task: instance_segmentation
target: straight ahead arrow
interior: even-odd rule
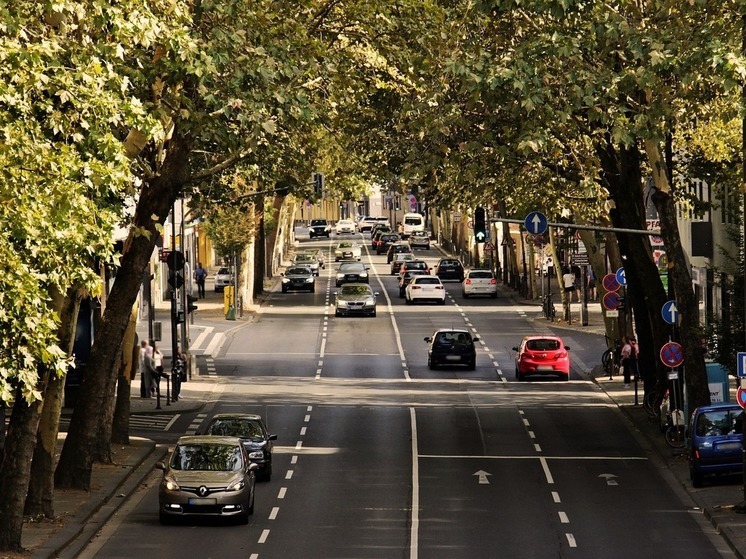
[[[481,484],[489,484],[489,482],[487,476],[488,476],[492,475],[483,470],[479,470],[472,475],[477,476],[478,476],[478,483]]]

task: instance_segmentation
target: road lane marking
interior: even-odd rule
[[[279,507],[273,507],[271,511],[269,516],[269,520],[274,520],[276,519],[279,512]]]
[[[278,493],[277,499],[284,499],[287,491],[287,488],[283,487],[281,487]]]
[[[308,423],[310,420],[310,415],[305,415],[304,420],[304,422]]]
[[[268,529],[264,529],[266,530],[263,530],[261,535],[258,541],[259,544],[265,544],[269,536],[270,530]]]
[[[292,470],[288,470],[286,473],[285,479],[288,480],[292,479],[294,470],[290,469]]]
[[[577,544],[573,534],[567,532],[566,536],[569,546],[573,548],[577,547]]]
[[[298,455],[293,455],[291,458],[291,464],[295,465],[296,464],[297,464],[298,459]]]
[[[558,492],[555,491],[551,492],[551,493],[554,503],[558,503],[557,504],[561,503],[560,497]]]
[[[419,498],[419,462],[416,415],[415,409],[410,407],[410,418],[412,442],[412,495],[411,500],[412,506],[411,515],[410,538],[410,559],[417,559],[418,553],[419,507],[420,509]]]
[[[555,460],[559,461],[566,460],[584,460],[621,461],[634,460],[647,461],[649,458],[642,456],[549,456],[545,455],[541,456],[531,455],[453,455],[421,454],[418,458],[427,459],[467,459],[472,460],[476,459],[499,460],[538,460],[544,461]]]
[[[570,522],[568,517],[566,513],[562,511],[560,511],[558,512],[559,518],[561,523],[566,524]]]
[[[300,432],[300,436],[305,436],[307,428],[305,426],[301,428]]]
[[[544,471],[547,481],[548,484],[553,485],[554,481],[551,473],[549,469],[548,464],[545,458],[544,457],[540,457],[540,462]]]

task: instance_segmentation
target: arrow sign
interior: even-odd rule
[[[618,486],[617,480],[613,479],[617,477],[617,476],[613,474],[601,474],[597,477],[604,478],[605,478],[608,487],[609,486]]]
[[[481,242],[485,240],[486,237],[485,232],[479,231],[475,234],[476,240]]]
[[[679,314],[675,300],[668,300],[663,306],[661,312],[663,318],[665,322],[669,324],[674,325],[678,323]]]
[[[487,476],[488,476],[492,475],[483,470],[479,470],[472,475],[477,476],[478,476],[478,483],[481,484],[489,484],[489,482]]]
[[[737,375],[740,379],[746,377],[746,352],[737,352]]]
[[[536,211],[528,213],[524,221],[524,226],[529,233],[536,234],[543,234],[547,230],[548,224],[547,218],[543,213]]]
[[[620,286],[626,286],[627,284],[626,275],[625,271],[623,267],[621,267],[615,272],[616,279]]]
[[[681,345],[675,342],[669,342],[664,344],[660,351],[660,356],[661,360],[666,366],[674,368],[680,366],[684,360],[683,349]]]

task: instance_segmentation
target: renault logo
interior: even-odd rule
[[[208,488],[207,487],[203,485],[198,488],[198,494],[202,497],[206,496],[209,492]]]

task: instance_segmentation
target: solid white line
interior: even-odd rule
[[[274,520],[276,519],[279,512],[279,507],[273,507],[269,516],[269,520]]]
[[[259,544],[267,543],[265,542],[267,541],[270,531],[269,529],[264,529],[258,541]]]
[[[540,462],[545,473],[546,478],[549,485],[554,484],[554,481],[546,460],[544,457],[540,457]]]
[[[180,416],[180,414],[175,414],[173,418],[169,421],[167,425],[165,426],[164,431],[168,431],[173,424]]]
[[[577,547],[577,544],[573,534],[567,532],[566,536],[569,546],[573,548]]]
[[[566,513],[562,511],[560,511],[558,512],[559,518],[561,523],[566,524],[570,522],[568,517]]]
[[[626,461],[629,460],[636,460],[647,461],[648,457],[636,456],[549,456],[523,455],[515,455],[511,456],[505,455],[498,456],[494,455],[444,455],[422,454],[418,458],[441,459],[486,459],[488,460],[492,459],[499,460],[506,459],[510,460],[515,459],[527,460],[538,459],[543,461],[548,460],[620,460]]]
[[[418,449],[417,431],[416,416],[414,408],[410,408],[410,419],[412,439],[412,494],[411,501],[412,505],[410,533],[410,559],[417,559],[418,555],[418,540],[419,518],[419,480]]]
[[[287,491],[287,488],[284,487],[280,488],[277,499],[284,499]]]

